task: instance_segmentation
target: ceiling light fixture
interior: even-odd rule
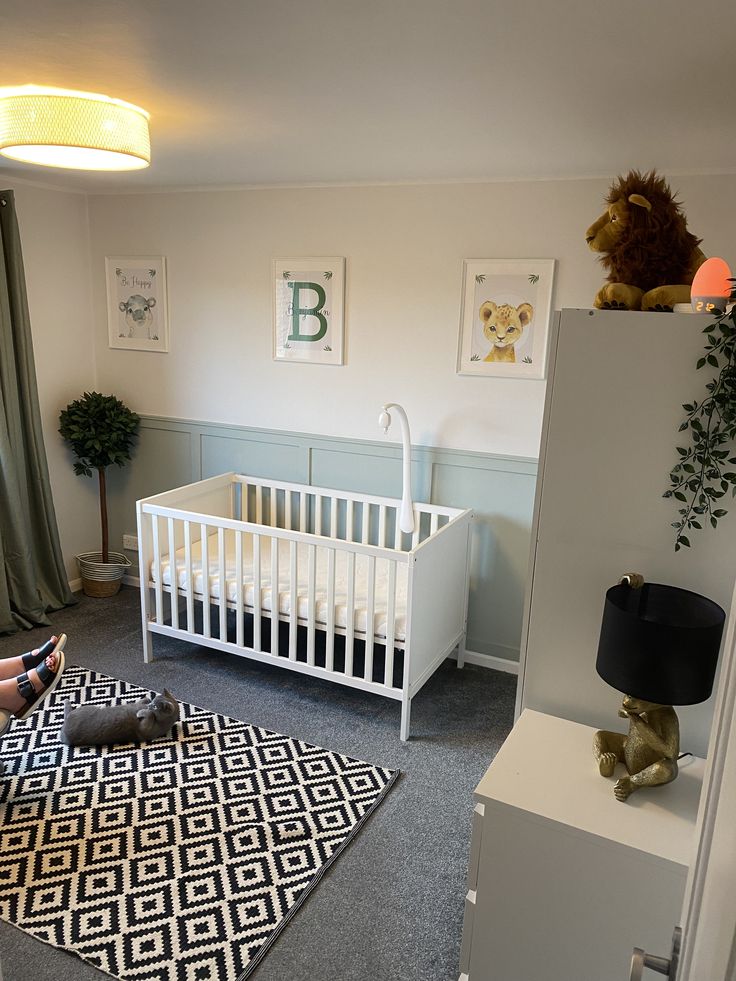
[[[150,143],[147,112],[132,104],[102,95],[56,88],[29,85],[15,88],[0,88],[0,153],[14,160],[46,166],[82,170],[117,171],[141,169],[150,165]]]

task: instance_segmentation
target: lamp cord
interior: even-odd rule
[[[677,758],[678,761],[688,756],[693,756],[693,754],[689,752],[685,752],[685,753],[680,754]]]

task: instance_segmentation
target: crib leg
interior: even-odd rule
[[[460,669],[464,668],[466,648],[466,634],[464,633],[461,638],[457,648],[457,668]]]
[[[400,739],[403,741],[408,741],[409,736],[411,705],[411,700],[406,694],[402,699]]]
[[[143,639],[144,661],[146,663],[151,663],[153,660],[153,634],[144,627],[143,632]]]
[[[141,589],[141,608],[142,630],[142,636],[144,659],[144,663],[151,663],[153,659],[153,635],[148,629],[148,624],[150,613],[150,591],[142,582]]]

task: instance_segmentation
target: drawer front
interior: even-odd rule
[[[472,817],[472,826],[470,852],[469,856],[467,880],[467,889],[471,891],[475,891],[477,887],[478,877],[478,871],[482,840],[483,828],[483,822],[485,811],[485,805],[481,803],[476,803]]]
[[[460,971],[461,975],[469,975],[473,930],[475,918],[476,902],[476,894],[474,890],[468,890],[465,901],[462,942],[460,956]]]

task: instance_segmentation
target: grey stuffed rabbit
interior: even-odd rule
[[[163,694],[140,700],[132,704],[103,706],[83,705],[73,708],[69,701],[65,701],[65,716],[60,738],[61,742],[67,745],[102,745],[149,741],[166,733],[180,718],[178,701],[165,688]]]

